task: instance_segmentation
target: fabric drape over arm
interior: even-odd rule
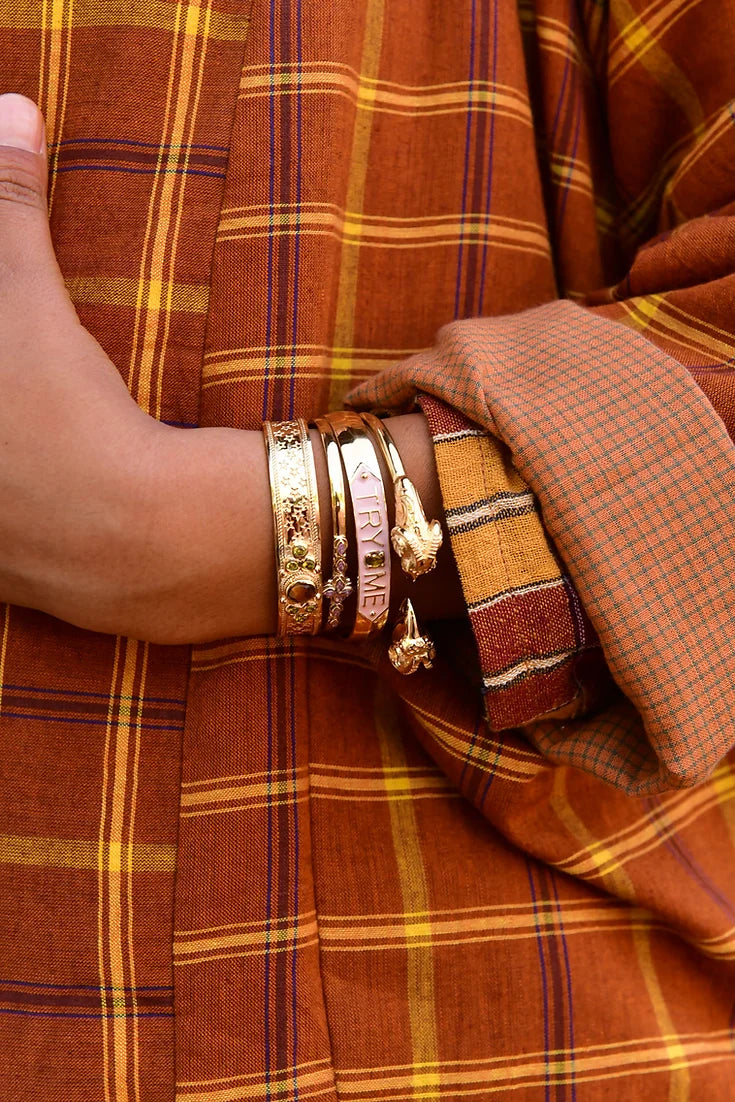
[[[541,503],[545,522],[572,575],[616,680],[624,694],[595,717],[538,723],[529,729],[540,749],[554,759],[579,766],[639,794],[699,782],[711,772],[733,743],[735,640],[735,449],[719,416],[686,369],[633,332],[562,301],[509,317],[456,323],[444,329],[434,350],[390,369],[354,396],[362,402],[406,407],[418,390],[435,395],[502,438],[512,451],[514,463]]]
[[[561,301],[512,316],[459,321],[442,330],[435,348],[390,368],[351,395],[355,403],[407,408],[419,392],[439,400],[423,402],[435,436],[438,465],[448,516],[482,510],[481,494],[467,494],[465,470],[491,471],[496,443],[471,449],[472,424],[504,443],[520,476],[515,493],[531,488],[541,506],[545,523],[592,622],[563,647],[548,632],[546,653],[537,641],[547,627],[542,616],[502,615],[491,563],[523,561],[524,549],[514,545],[497,524],[453,542],[480,653],[489,722],[496,729],[527,721],[518,684],[512,690],[512,709],[504,708],[505,676],[523,674],[540,713],[547,697],[560,706],[558,677],[566,675],[567,715],[531,724],[527,731],[545,756],[586,769],[634,794],[697,783],[709,775],[735,741],[735,590],[735,449],[727,434],[735,428],[735,390],[732,365],[735,349],[735,216],[731,167],[735,150],[731,113],[733,81],[719,10],[697,8],[696,29],[680,14],[665,28],[643,16],[642,4],[586,12],[579,26],[570,25],[575,60],[562,68],[542,46],[556,8],[541,4],[526,14],[527,50],[534,77],[539,148],[560,290],[588,309]],[[515,632],[527,668],[498,668],[493,646]],[[602,701],[608,687],[595,652],[596,634],[622,695],[608,702],[592,719],[579,717]],[[549,580],[537,562],[534,575],[516,586],[516,592],[542,588]],[[575,101],[575,126],[561,125],[568,97]],[[620,277],[608,287],[599,282],[616,269]],[[579,695],[573,700],[569,675],[576,677]]]

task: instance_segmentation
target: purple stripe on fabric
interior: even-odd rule
[[[17,1008],[0,1008],[0,1014],[30,1017],[64,1019],[79,1019],[92,1020],[123,1018],[133,1018],[137,1019],[148,1018],[174,1018],[174,1012],[114,1012],[94,1014],[53,1012],[24,1010]]]
[[[468,745],[465,755],[458,783],[458,787],[462,788],[467,771],[471,763],[471,759],[480,729],[484,726],[484,718],[482,713],[480,713],[475,723],[471,739]]]
[[[58,142],[49,144],[50,149],[76,145],[93,144],[99,144],[122,145],[131,147],[164,150],[171,149],[193,149],[217,152],[229,155],[229,148],[195,143],[156,143],[117,138],[91,137],[66,138]]]
[[[464,220],[467,209],[467,196],[469,184],[469,166],[471,146],[471,133],[473,114],[471,107],[471,102],[474,90],[475,42],[476,10],[476,0],[471,0],[470,54],[469,61],[469,93],[470,102],[468,106],[465,136],[465,151],[463,177],[460,228],[460,232],[457,253],[457,268],[454,313],[455,318],[460,317],[460,300],[462,280],[464,247]]]
[[[291,767],[293,783],[293,835],[294,839],[293,884],[293,915],[299,916],[299,863],[300,847],[297,776],[296,771],[297,763],[295,690],[295,666],[293,658],[289,664],[290,679],[291,759]],[[297,965],[298,941],[298,917],[294,921],[294,933],[292,951],[291,981],[292,985],[292,1003],[291,1007],[293,1040],[292,1041],[293,1093],[294,1101],[299,1099],[297,1070],[298,1064]]]
[[[561,906],[556,883],[556,877],[553,869],[549,869],[549,875],[552,891],[556,905],[556,912],[558,917],[559,933],[562,949],[562,954],[564,966],[567,1002],[568,1046],[571,1081],[571,1096],[572,1102],[576,1102],[576,1079],[574,1033],[573,1006],[572,979],[567,940],[563,927]]]
[[[562,80],[553,121],[549,134],[548,143],[551,152],[558,127],[563,103],[564,103],[571,62],[571,51],[566,51]],[[568,27],[573,26],[574,8],[574,1],[570,0],[569,8],[570,8]]]
[[[267,856],[265,920],[264,987],[264,1067],[266,1098],[271,1099],[271,1089],[270,986],[270,970],[271,956],[268,950],[271,936],[271,917],[273,886],[273,832],[272,799],[269,783],[267,799],[268,806],[266,835],[267,845]],[[272,698],[273,688],[272,683],[273,663],[269,660],[266,664],[266,690],[267,776],[272,778],[273,760],[273,702]],[[266,642],[266,655],[271,650],[270,645]]]
[[[548,964],[551,981],[551,990],[553,1013],[553,1048],[556,1053],[565,1048],[565,1021],[563,988],[558,940],[557,935],[547,927],[547,933],[543,940],[548,957]],[[550,869],[540,863],[537,867],[539,891],[544,901],[546,914],[550,911],[548,905],[551,901],[552,894],[549,884]],[[566,1083],[554,1074],[554,1091],[556,1102],[564,1102],[567,1094]]]
[[[278,922],[289,915],[291,861],[290,808],[285,800],[278,800],[276,810],[277,849],[276,858],[276,917]],[[275,1069],[279,1073],[288,1066],[288,1026],[289,1008],[287,1004],[287,971],[288,963],[285,952],[276,952],[274,970],[275,1061]],[[287,775],[288,765],[289,724],[287,671],[283,662],[278,662],[276,670],[276,768],[278,777]],[[289,666],[293,665],[292,651]]]
[[[150,991],[173,992],[174,987],[165,985],[111,985],[89,984],[66,984],[48,983],[40,981],[29,981],[4,978],[0,978],[0,985],[47,988],[55,990],[126,991]]]
[[[497,737],[496,749],[494,759],[491,764],[487,763],[485,767],[488,773],[479,803],[479,810],[483,809],[487,798],[496,775],[497,766],[502,752],[504,735],[501,731]]]
[[[735,920],[735,906],[731,900],[723,894],[701,867],[694,855],[678,835],[672,833],[671,828],[663,818],[659,799],[644,798],[643,802],[653,820],[656,833],[662,840],[663,844],[679,864],[686,868],[704,891],[728,917],[731,921]]]
[[[486,136],[488,125],[488,115],[483,111],[478,113],[475,127],[475,131],[471,212],[477,216],[481,208],[482,190],[484,171]],[[480,243],[474,242],[468,245],[466,271],[463,316],[468,317],[475,313],[475,294]],[[484,84],[488,78],[488,59],[490,51],[489,34],[489,22],[486,4],[484,1],[480,6],[478,83]]]
[[[484,208],[486,223],[489,227],[491,219],[495,129],[495,111],[491,111],[488,155],[488,162],[485,204]],[[493,33],[492,51],[493,55],[491,73],[492,86],[495,87],[497,78],[499,16],[499,0],[494,0]],[[483,313],[485,283],[489,250],[489,241],[487,237],[482,246],[482,260],[478,300],[478,312]]]
[[[583,112],[582,107],[582,97],[581,94],[577,97],[577,111],[574,138],[570,155],[570,162],[563,188],[560,193],[559,208],[556,221],[556,233],[560,233],[566,209],[569,192],[570,191],[569,184],[572,175],[574,159],[576,158],[579,142]]]
[[[21,691],[42,694],[55,694],[69,696],[77,696],[103,699],[105,702],[131,699],[130,695],[115,693],[104,693],[73,689],[68,690],[35,686],[27,686],[4,682],[0,682],[1,689],[12,691]],[[146,703],[154,703],[180,705],[184,707],[187,701],[175,698],[144,697],[141,698]]]
[[[109,704],[102,700],[78,699],[71,699],[56,697],[48,701],[44,700],[39,701],[34,695],[23,696],[7,691],[7,703],[17,710],[26,710],[32,714],[35,708],[43,707],[46,703],[58,713],[70,715],[72,713],[97,714],[107,717]],[[144,705],[148,714],[149,721],[175,720],[184,720],[184,714],[183,709],[152,709]],[[44,710],[43,715],[49,715]]]
[[[103,1008],[103,991],[87,994],[66,992],[55,993],[25,990],[20,991],[14,990],[6,990],[0,993],[0,1001],[4,1003],[43,1006]],[[172,994],[141,994],[132,989],[128,989],[117,997],[126,1000],[134,1000],[135,1004],[147,1006],[170,1006],[172,1002]]]
[[[279,348],[288,344],[289,291],[289,276],[291,261],[291,235],[279,235],[276,250],[276,342]],[[279,201],[282,209],[287,209],[291,202],[292,143],[292,103],[290,95],[283,94],[278,97],[280,112],[280,128]],[[280,64],[292,61],[290,37],[292,17],[291,12],[291,0],[279,0],[279,36]],[[271,404],[272,417],[276,420],[283,419],[288,407],[284,400],[285,380],[274,380]]]
[[[544,1096],[545,1102],[550,1102],[550,1041],[549,1002],[547,976],[544,954],[543,939],[538,922],[536,920],[536,940],[539,959],[542,988],[543,1024],[545,1075],[545,1087]],[[533,864],[530,858],[524,854],[526,864],[532,903],[535,917],[538,913],[536,892],[533,879]]]
[[[135,150],[131,152],[130,147],[118,148],[110,148],[106,150],[95,150],[96,155],[103,158],[107,161],[122,162],[136,161],[140,164],[158,166],[160,161],[160,152],[153,150]],[[210,152],[199,152],[186,157],[187,164],[197,164],[201,166],[217,167],[225,171],[227,164],[227,158]],[[90,156],[91,152],[83,146],[61,150],[59,161],[63,163],[73,161],[85,155]]]
[[[275,185],[275,22],[276,0],[270,0],[269,52],[270,70],[270,92],[268,106],[269,130],[269,232],[267,242],[267,288],[264,377],[263,386],[262,420],[268,419],[268,408],[270,384],[270,370],[273,317],[273,275],[274,241],[273,233]],[[267,1058],[265,1067],[269,1067]]]
[[[292,308],[292,355],[289,400],[289,415],[293,418],[295,399],[296,363],[296,350],[298,338],[298,315],[300,260],[300,207],[302,196],[303,136],[303,107],[301,89],[302,43],[302,0],[296,0],[296,51],[297,71],[296,116],[296,166],[295,199],[296,230],[294,244],[294,284]],[[293,916],[299,915],[300,829],[296,770],[297,760],[295,698],[295,665],[292,657],[289,664],[291,716],[291,765],[293,780],[293,835],[294,839],[293,882]],[[292,1088],[294,1100],[298,1102],[299,1095],[298,1072],[298,1033],[297,990],[298,918],[295,916],[291,971],[292,997],[291,1013],[292,1023],[292,1050],[291,1063],[293,1070]]]
[[[3,710],[3,716],[7,718],[67,723],[71,725],[76,724],[107,726],[110,721],[105,719],[100,720],[83,718],[75,716],[54,716],[41,713],[16,713]],[[184,724],[182,719],[182,723],[173,725],[149,723],[140,723],[136,725],[139,729],[157,731],[182,731]],[[113,721],[113,726],[117,725]]]
[[[123,166],[99,164],[82,164],[78,165],[58,165],[55,169],[56,173],[87,170],[92,171],[106,171],[140,175],[163,175],[170,174],[192,176],[200,176],[219,179],[225,179],[225,172],[213,172],[195,169],[136,169]]]

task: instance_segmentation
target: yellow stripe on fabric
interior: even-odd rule
[[[317,923],[312,921],[298,925],[283,925],[258,931],[245,931],[195,939],[176,939],[174,945],[174,956],[185,956],[210,950],[248,946],[270,945],[271,938],[274,942],[293,942],[308,937],[315,937],[318,931]]]
[[[108,835],[111,848],[122,851],[123,839],[129,827],[127,822],[130,758],[135,753],[134,736],[130,723],[130,706],[138,665],[139,649],[146,646],[130,639],[123,642],[124,652],[120,693],[122,699],[115,705],[115,752],[112,773],[112,794]],[[127,945],[124,929],[131,916],[123,913],[123,876],[108,869],[108,907],[109,971],[111,988],[121,988],[131,983],[125,965],[125,949]],[[128,1054],[128,1018],[114,1017],[112,1027],[113,1044],[112,1052],[116,1102],[127,1102],[131,1083]]]
[[[212,4],[207,0],[204,7],[204,21],[200,31],[201,9],[198,3],[190,5],[187,11],[185,30],[185,58],[190,56],[192,67],[198,37],[202,36],[197,76],[192,78],[193,94],[185,95],[181,88],[177,113],[182,127],[189,116],[188,136],[193,136],[203,86],[205,60],[212,14]],[[173,230],[171,238],[169,265],[172,272],[175,268],[177,250],[184,210],[185,174],[180,174],[178,182],[171,173],[171,196],[176,195],[173,205]],[[163,404],[163,372],[159,370],[157,374],[157,382],[154,411],[155,418],[160,418]],[[162,343],[163,349],[167,348],[171,319],[171,297],[165,299],[165,307]],[[188,140],[182,169],[188,168],[190,153]],[[163,255],[164,238],[161,238],[161,259]],[[169,293],[172,285],[169,281]],[[170,156],[173,160],[173,149]],[[162,287],[165,280],[161,279]]]
[[[174,871],[176,861],[176,846],[149,843],[119,844],[100,843],[92,840],[4,834],[0,834],[0,863],[28,866],[36,866],[63,869],[86,869],[98,872],[120,872],[124,869],[131,869],[135,873],[157,873]]]
[[[366,380],[386,367],[386,360],[356,357],[337,358],[326,355],[315,356],[297,355],[250,358],[212,365],[204,365],[202,387],[209,388],[265,379],[292,378],[294,366],[299,367],[298,379],[322,379],[334,377]],[[323,368],[323,370],[309,370]]]
[[[141,289],[140,280],[122,277],[73,277],[65,280],[66,287],[74,303],[81,304],[136,307]],[[150,280],[143,280],[142,294],[147,297],[169,300],[171,311],[195,314],[207,314],[209,302],[209,286],[204,284],[160,283],[153,287]]]
[[[98,904],[97,929],[99,977],[103,1011],[109,1009],[109,1002],[106,994],[110,980],[108,974],[105,928],[105,920],[107,911],[108,879],[103,861],[104,854],[111,849],[107,833],[108,808],[111,765],[111,749],[113,737],[114,704],[123,639],[118,637],[115,642],[115,650],[111,676],[111,689],[108,700],[108,712],[106,724],[100,799],[100,820],[96,864],[98,871]],[[105,1102],[110,1102],[110,1058],[111,1042],[108,1034],[113,1022],[103,1016],[101,1023],[104,1094]]]
[[[387,771],[386,775],[380,778],[348,777],[344,776],[338,777],[323,775],[312,772],[310,776],[310,786],[317,788],[330,788],[351,791],[380,792],[386,795],[402,792],[416,792],[428,788],[448,790],[453,789],[448,777],[438,773],[432,776],[420,777],[396,774],[394,770]]]
[[[606,875],[622,868],[625,864],[650,852],[662,844],[660,827],[652,816],[646,815],[617,836],[603,840],[594,839],[588,847],[557,863],[558,867],[572,876]],[[671,825],[671,833],[681,830],[726,800],[732,801],[735,797],[735,775],[728,767],[718,770],[716,785],[712,780],[678,794],[660,805],[664,810]]]
[[[217,801],[251,798],[285,795],[291,795],[298,791],[305,792],[309,790],[309,778],[305,776],[297,780],[291,776],[281,781],[270,781],[263,783],[234,786],[212,787],[206,790],[181,792],[181,807],[187,807]]]
[[[559,932],[562,922],[565,934],[583,932],[591,928],[591,923],[596,923],[595,929],[630,929],[631,910],[622,906],[614,910],[608,906],[589,903],[586,907],[565,909],[562,905],[553,911],[536,911],[528,907],[524,913],[510,910],[506,913],[484,914],[478,917],[461,919],[427,919],[407,914],[402,921],[391,924],[333,925],[320,919],[320,932],[325,945],[331,941],[368,941],[395,938],[410,945],[414,939],[423,940],[443,939],[444,935],[463,933],[479,933],[489,937],[523,931],[522,936],[553,935]],[[641,911],[634,911],[634,920],[648,927],[655,923],[651,914]],[[577,925],[585,929],[577,931]]]
[[[678,161],[672,158],[674,170],[664,188],[662,199],[665,203],[673,203],[673,196],[685,177],[704,156],[712,153],[712,149],[723,137],[730,141],[732,133],[732,109],[731,100],[703,125],[696,128],[692,134],[686,136],[689,149]],[[677,153],[682,145],[681,140],[676,147]]]
[[[731,358],[735,353],[735,342],[727,331],[704,322],[674,305],[663,293],[632,298],[622,303],[630,318],[631,326],[643,332],[654,329],[672,343],[703,356],[707,356],[714,362]],[[719,333],[721,337],[730,337],[729,341],[718,339],[713,333]]]
[[[448,1099],[483,1094],[483,1089],[469,1089],[474,1085],[483,1085],[485,1093],[548,1087],[560,1083],[589,1083],[629,1078],[668,1070],[668,1044],[682,1049],[681,1062],[676,1067],[686,1067],[732,1059],[731,1043],[727,1031],[719,1030],[708,1034],[694,1034],[695,1040],[679,1039],[676,1034],[661,1038],[646,1038],[626,1046],[619,1044],[589,1046],[480,1061],[460,1061],[440,1063],[424,1073],[434,1089],[421,1094],[416,1093],[417,1073],[409,1067],[404,1075],[399,1073],[405,1069],[378,1068],[359,1069],[366,1077],[349,1081],[348,1076],[356,1074],[358,1069],[340,1069],[337,1079],[337,1090],[344,1096],[359,1096],[362,1102],[385,1102],[386,1098],[401,1099],[407,1097],[433,1099],[444,1097]],[[645,1042],[647,1047],[633,1048]]]
[[[588,165],[578,159],[563,155],[559,153],[552,153],[550,157],[550,172],[552,180],[557,184],[588,198],[593,197],[594,187]]]
[[[332,204],[307,204],[304,209],[295,210],[288,207],[278,212],[270,212],[261,208],[255,213],[223,212],[218,233],[225,237],[237,230],[252,230],[285,227],[296,231],[303,225],[321,225],[335,227],[346,237],[364,238],[375,237],[411,237],[453,235],[457,233],[484,234],[489,231],[483,215],[469,211],[461,216],[459,212],[433,216],[408,217],[364,215]],[[497,216],[495,220],[498,232],[539,244],[546,243],[544,227],[540,223],[528,220]],[[261,236],[248,232],[247,238]]]
[[[242,1072],[229,1076],[196,1080],[187,1080],[179,1082],[178,1090],[195,1089],[206,1087],[221,1087],[227,1084],[233,1087],[237,1084],[254,1083],[261,1085],[265,1084],[261,1071],[254,1072]],[[274,1080],[287,1075],[292,1081],[294,1072],[301,1072],[307,1069],[315,1069],[325,1065],[331,1072],[331,1061],[327,1058],[319,1058],[300,1062],[287,1066],[281,1065],[271,1073]],[[269,1075],[268,1084],[273,1080]]]
[[[618,232],[637,241],[637,231],[652,215],[654,207],[660,208],[662,193],[666,195],[680,182],[682,178],[703,153],[708,151],[723,135],[730,135],[732,128],[730,104],[719,108],[700,125],[683,134],[662,154],[656,171],[638,195],[618,216]]]
[[[48,142],[54,151],[50,154],[49,163],[50,172],[48,194],[49,212],[53,207],[57,177],[56,167],[60,148],[59,143],[62,134],[69,80],[69,61],[74,0],[44,0],[42,9],[41,36],[41,66],[39,74],[38,103],[44,115]]]
[[[574,32],[568,24],[548,16],[537,15],[534,21],[538,46],[548,53],[552,53],[574,63],[584,72],[588,71],[588,65],[583,50],[581,50]]]
[[[631,933],[640,971],[662,1036],[672,1038],[664,1043],[670,1067],[668,1102],[685,1102],[689,1097],[690,1078],[681,1046],[677,1041],[672,1017],[664,995],[651,953],[650,930],[639,926],[634,921],[631,908]],[[599,842],[572,807],[566,789],[568,769],[563,768],[555,770],[550,806],[565,829],[589,850]],[[635,898],[635,886],[627,872],[621,866],[611,866],[609,870],[600,874],[606,889],[616,896],[626,899]]]
[[[513,118],[531,127],[532,115],[527,99],[516,89],[503,85],[469,85],[459,82],[441,85],[410,86],[380,81],[368,78],[363,58],[363,71],[359,74],[350,67],[336,64],[330,68],[325,62],[317,63],[322,67],[315,71],[303,63],[297,71],[286,67],[255,75],[251,67],[240,83],[240,93],[249,99],[293,94],[325,96],[329,94],[346,96],[358,111],[412,117],[429,117],[485,109],[494,115]]]
[[[654,46],[662,35],[671,31],[678,21],[694,7],[698,6],[703,0],[668,0],[664,3],[650,3],[641,12],[636,12],[634,8],[623,0],[616,0],[612,6],[612,13],[616,23],[620,23],[619,12],[626,21],[616,37],[610,43],[608,61],[608,79],[619,79],[636,60],[640,60],[646,51]]]
[[[332,344],[349,348],[354,344],[354,316],[357,292],[359,260],[359,240],[345,239],[342,243]],[[355,116],[345,200],[346,209],[360,214],[363,209],[373,122],[373,112],[357,111]],[[365,21],[358,87],[365,88],[364,81],[375,81],[379,73],[383,33],[384,0],[364,0]],[[331,381],[328,397],[328,409],[336,408],[343,404],[343,397],[349,388],[350,380],[343,376],[334,376]]]
[[[641,17],[637,14],[628,0],[616,0],[611,7],[611,16],[619,26],[624,23],[619,32],[621,44],[617,51],[613,48],[608,62],[607,83],[608,96],[614,92],[614,86],[637,62],[680,109],[691,127],[700,127],[703,121],[702,107],[696,90],[682,69],[657,41],[671,25],[672,18],[678,11],[679,17],[702,0],[671,0],[657,18],[650,18],[650,12]],[[650,22],[644,23],[643,18],[648,18]]]
[[[177,1087],[176,1102],[239,1102],[250,1099],[260,1102],[265,1099],[275,1102],[279,1099],[289,1102],[294,1098],[294,1069],[279,1069],[271,1074],[267,1080],[260,1079],[229,1088],[204,1088],[191,1092]],[[331,1067],[322,1071],[298,1071],[298,1099],[308,1099],[334,1093],[333,1075]],[[313,1088],[325,1083],[329,1085],[317,1090]]]
[[[132,844],[128,842],[127,881],[127,948],[128,980],[130,991],[132,1057],[134,1100],[140,1102],[139,1035],[139,1017],[137,1011],[138,1003],[134,941],[133,936],[135,917],[133,908],[135,893]],[[136,719],[134,733],[131,791],[126,829],[128,838],[132,840],[135,836],[135,829],[142,736],[142,706],[136,708]],[[137,699],[140,706],[145,693],[148,666],[149,645],[144,642],[142,649],[140,685]]]
[[[426,945],[406,946],[406,974],[408,1009],[410,1023],[413,1060],[418,1064],[438,1058],[438,1048],[432,943],[430,937]],[[420,835],[414,807],[410,801],[398,802],[391,800],[389,806],[392,840],[402,902],[407,912],[424,909],[430,904]],[[396,715],[394,699],[380,682],[376,689],[374,713],[381,762],[392,772],[407,766],[401,728]],[[394,778],[387,776],[384,783],[389,786]]]
[[[295,915],[291,914],[283,914],[271,919],[264,918],[235,923],[218,924],[214,926],[177,929],[174,934],[174,939],[206,937],[210,935],[217,935],[229,932],[267,927],[273,929],[289,924],[294,926],[312,919],[316,918],[316,911],[312,909]]]
[[[544,235],[503,223],[499,220],[489,223],[482,221],[466,221],[428,226],[411,225],[407,226],[374,226],[356,222],[341,222],[336,216],[311,216],[307,214],[284,218],[281,226],[277,218],[269,228],[267,218],[257,219],[263,229],[255,230],[246,227],[228,228],[226,222],[217,232],[217,242],[298,236],[325,237],[345,245],[387,249],[411,249],[453,246],[460,240],[480,244],[493,241],[498,246],[545,257],[551,255],[548,240]],[[247,220],[237,219],[232,222],[241,222]]]
[[[457,760],[465,762],[471,744],[473,768],[492,772],[493,776],[500,777],[518,782],[532,780],[541,772],[550,768],[549,763],[539,755],[533,756],[530,752],[526,760],[505,755],[503,744],[487,738],[479,737],[472,738],[472,733],[440,720],[421,709],[415,703],[407,702],[417,720],[445,751]],[[462,739],[450,733],[450,729],[462,733]]]
[[[693,1031],[661,1037],[648,1035],[632,1038],[627,1036],[614,1041],[593,1043],[530,1051],[520,1054],[521,1060],[544,1061],[549,1056],[565,1058],[580,1054],[610,1058],[616,1053],[621,1063],[625,1062],[627,1053],[636,1050],[640,1052],[654,1050],[659,1043],[676,1039],[687,1047],[705,1041],[711,1041],[716,1044],[731,1036],[731,1029]],[[467,1068],[483,1069],[517,1064],[520,1055],[514,1052],[506,1055],[459,1059],[447,1059],[435,1062],[434,1068],[456,1069]],[[413,1065],[403,1064],[374,1065],[359,1067],[346,1067],[341,1069],[341,1076],[382,1077],[389,1073],[398,1073],[412,1070]]]
[[[246,811],[250,813],[267,807],[286,807],[290,805],[296,806],[308,802],[308,796],[294,797],[293,792],[288,792],[282,795],[260,801],[250,801],[243,803],[226,804],[221,806],[197,808],[196,810],[180,811],[180,818],[193,818]]]
[[[250,783],[260,778],[273,782],[280,777],[286,778],[292,784],[295,776],[308,776],[308,769],[305,765],[294,768],[285,768],[261,771],[252,773],[225,775],[181,782],[181,789],[200,790],[204,788],[213,790],[221,786],[231,785],[237,782],[246,782]],[[268,791],[274,790],[269,786]]]
[[[155,416],[160,416],[161,370],[159,365],[155,391],[152,390],[154,366],[163,361],[169,322],[168,314],[161,320],[161,310],[170,311],[170,298],[163,299],[162,288],[171,286],[166,273],[174,269],[177,250],[178,230],[183,209],[186,178],[182,173],[157,173],[156,185],[152,190],[142,257],[131,370],[137,362],[139,373],[134,395],[141,408]],[[210,3],[206,0],[204,9],[194,0],[185,5],[177,4],[177,19],[163,132],[169,136],[168,168],[176,168],[181,148],[188,146],[187,135],[193,131],[202,78],[209,23]],[[195,56],[200,40],[201,48],[198,70],[195,75]],[[160,329],[163,347],[158,347]]]
[[[112,28],[119,27],[125,30],[141,27],[173,33],[177,25],[177,8],[167,0],[145,0],[146,3],[112,4],[107,0],[85,0],[74,10],[74,27],[79,28]],[[0,6],[0,29],[21,30],[42,30],[48,23],[46,12],[52,0],[44,0],[41,6],[35,0],[8,0]],[[243,39],[243,14],[224,11],[213,11],[207,35],[212,39],[237,42]],[[41,63],[44,64],[44,45],[42,41],[41,46]]]

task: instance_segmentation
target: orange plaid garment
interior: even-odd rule
[[[729,758],[693,789],[636,797],[540,753],[516,727],[496,735],[485,725],[472,636],[461,623],[441,628],[437,673],[403,681],[388,668],[383,649],[356,651],[328,641],[225,640],[189,651],[89,635],[30,611],[5,609],[1,669],[0,1081],[4,1098],[27,1100],[462,1099],[730,1098],[733,1068],[733,774]],[[626,342],[648,372],[672,370],[671,351],[691,367],[726,416],[729,295],[719,293],[710,266],[668,241],[667,282],[636,282],[635,248],[678,212],[691,219],[712,181],[723,205],[732,28],[727,5],[707,9],[712,33],[702,34],[702,5],[587,4],[576,14],[556,0],[526,6],[476,1],[445,17],[427,0],[324,6],[132,3],[123,10],[64,2],[3,8],[2,54],[15,87],[40,95],[54,145],[52,223],[63,269],[85,324],[103,341],[143,408],[170,422],[256,426],[262,416],[318,413],[380,367],[431,345],[437,328],[457,317],[507,315],[551,300],[558,291],[643,327],[669,356]],[[519,490],[505,450],[484,437],[484,460]],[[653,755],[637,741],[639,771],[615,777],[624,784],[655,776]],[[436,450],[449,510],[448,448],[440,439]],[[673,375],[682,409],[694,400],[684,376]],[[475,566],[459,552],[466,583]],[[592,725],[589,747],[606,745]]]

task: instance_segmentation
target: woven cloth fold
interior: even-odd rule
[[[734,743],[735,692],[735,448],[720,417],[687,369],[632,330],[564,300],[506,317],[468,320],[445,326],[431,350],[398,363],[352,393],[353,404],[407,408],[421,391],[436,396],[503,440],[511,450],[515,466],[539,500],[545,524],[567,566],[602,645],[610,671],[633,708],[617,702],[596,717],[542,722],[530,729],[537,746],[554,759],[576,765],[638,794],[696,784],[709,775]]]

